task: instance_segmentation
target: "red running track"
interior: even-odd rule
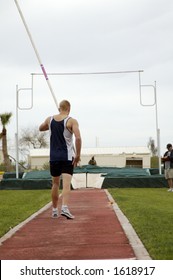
[[[69,206],[70,211],[75,215],[75,220],[70,220],[61,216],[56,219],[51,218],[51,208],[50,208],[37,216],[21,228],[11,237],[3,242],[0,248],[0,260],[75,260],[118,259],[136,259],[134,252],[115,213],[106,193],[103,189],[79,189],[71,192],[71,196]]]

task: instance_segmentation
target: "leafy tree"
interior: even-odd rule
[[[8,154],[7,141],[7,131],[6,127],[9,123],[12,116],[12,113],[11,112],[9,113],[0,114],[0,118],[2,126],[2,130],[0,134],[0,138],[2,141],[2,151],[4,160],[4,164],[6,168],[6,171],[10,171],[11,169],[11,162]]]
[[[29,149],[33,149],[44,148],[48,147],[48,141],[47,132],[41,132],[41,134],[36,126],[35,128],[25,129],[22,130],[21,137],[19,141],[20,146],[27,150]]]

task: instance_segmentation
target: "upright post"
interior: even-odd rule
[[[16,154],[16,178],[19,178],[19,151],[18,134],[19,127],[18,122],[18,112],[19,108],[21,110],[29,110],[33,108],[33,78],[32,76],[31,84],[31,88],[21,88],[19,89],[17,84],[16,86],[16,129],[15,138]],[[26,90],[31,90],[31,102],[30,106],[26,107],[21,107],[19,104],[19,92],[23,90],[23,91]]]
[[[156,80],[155,83],[155,87],[154,85],[155,95],[155,102],[156,100],[155,104],[156,118],[156,125],[157,141],[158,154],[159,168],[159,173],[161,176],[162,171],[161,173],[161,160],[160,145],[160,130],[158,124],[158,116],[157,101],[157,97],[156,84]]]
[[[18,141],[18,85],[16,85],[16,129],[15,138],[16,154],[16,177],[18,180],[19,176],[19,170],[18,166],[19,158]]]

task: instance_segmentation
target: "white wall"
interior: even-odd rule
[[[94,156],[95,159],[98,166],[119,167],[125,167],[126,165],[126,158],[133,158],[133,159],[137,158],[137,159],[141,158],[143,162],[143,168],[150,168],[150,155],[138,155],[134,156],[133,154],[129,155],[124,154],[120,155],[98,155]],[[81,156],[81,165],[87,165],[92,156],[90,155],[85,155]]]
[[[125,165],[125,158],[121,156],[111,155],[98,155],[94,156],[94,157],[98,166],[102,166],[119,167],[124,167]],[[81,163],[79,164],[83,165],[87,165],[92,156],[88,155],[82,155],[81,158]]]
[[[47,156],[43,157],[29,157],[29,160],[28,161],[31,168],[32,169],[36,168],[38,169],[42,169],[42,168],[44,164],[49,162],[49,157]]]

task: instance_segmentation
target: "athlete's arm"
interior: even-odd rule
[[[49,116],[39,127],[39,131],[44,131],[49,130],[50,118]]]
[[[73,161],[73,164],[76,165],[78,165],[76,164],[80,161],[80,157],[81,151],[82,141],[79,128],[78,122],[74,119],[72,119],[71,128],[73,134],[74,132],[75,140],[75,150],[76,152],[75,157]]]

